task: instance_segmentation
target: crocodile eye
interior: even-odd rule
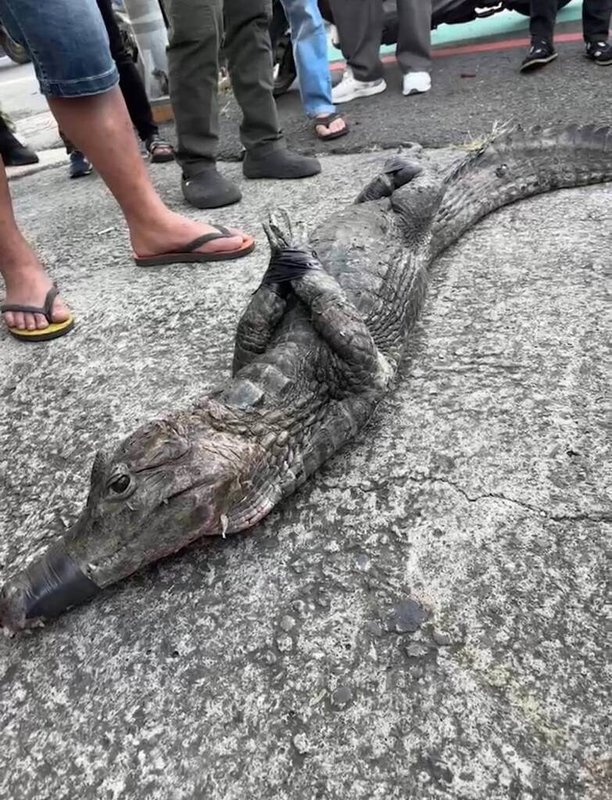
[[[124,494],[127,491],[131,484],[131,480],[129,475],[124,474],[119,476],[109,483],[109,487],[110,491],[115,494],[118,495]]]

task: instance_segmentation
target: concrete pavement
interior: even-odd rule
[[[559,42],[559,60],[537,73],[522,76],[517,70],[528,46],[526,38],[514,38],[499,51],[473,52],[468,48],[459,48],[450,55],[442,55],[434,59],[433,90],[426,95],[404,98],[400,91],[400,75],[395,63],[386,66],[387,92],[340,106],[351,126],[351,135],[329,143],[321,143],[314,137],[310,123],[304,116],[298,92],[292,92],[280,98],[278,104],[283,130],[291,147],[305,153],[352,153],[397,147],[416,140],[429,147],[456,145],[487,132],[497,123],[518,122],[524,125],[582,123],[588,119],[603,125],[612,124],[611,86],[612,69],[594,65],[584,57],[581,41]],[[20,133],[38,150],[56,148],[61,144],[54,121],[40,97],[34,99],[35,86],[30,67],[6,67],[0,69],[0,97],[7,110],[14,113]],[[222,160],[236,160],[242,156],[238,130],[241,117],[238,106],[230,94],[223,94],[220,118],[220,156]],[[579,35],[580,26],[574,23],[559,27],[559,34]],[[20,82],[4,88],[14,72]],[[163,133],[173,139],[173,125],[166,125]]]
[[[41,630],[0,642],[1,796],[10,800],[91,798],[145,800],[601,800],[610,795],[603,606],[610,510],[609,441],[605,439],[606,349],[604,274],[612,248],[612,186],[553,194],[506,209],[480,224],[440,260],[398,384],[365,432],[300,491],[249,534],[207,543],[155,566]],[[79,320],[74,334],[54,343],[30,347],[0,336],[0,580],[64,530],[85,498],[92,456],[144,421],[194,401],[228,374],[236,319],[264,270],[268,256],[259,225],[266,207],[282,202],[294,216],[314,225],[350,200],[385,160],[383,153],[325,157],[323,174],[312,180],[285,184],[245,182],[243,204],[213,214],[218,223],[238,222],[258,237],[259,249],[243,262],[147,271],[134,268],[118,211],[98,178],[70,182],[58,168],[12,183],[18,217],[65,292]],[[151,170],[166,201],[181,207],[177,167],[165,164]],[[222,169],[239,180],[239,166],[227,163]]]

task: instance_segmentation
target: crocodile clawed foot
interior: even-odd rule
[[[268,212],[268,221],[263,223],[264,230],[268,239],[271,250],[273,254],[285,249],[301,249],[309,252],[311,248],[308,243],[308,239],[306,226],[300,222],[293,224],[287,211],[283,208],[278,208]]]

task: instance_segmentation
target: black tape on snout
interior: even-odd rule
[[[323,270],[322,266],[315,256],[302,250],[288,248],[273,253],[261,285],[269,287],[278,294],[285,298],[290,292],[290,285],[291,281],[301,278],[309,272]]]
[[[42,558],[29,566],[21,576],[24,581],[25,597],[25,620],[41,618],[46,619],[55,617],[70,607],[86,602],[99,592],[100,588],[84,573],[62,545],[57,545],[48,550]]]

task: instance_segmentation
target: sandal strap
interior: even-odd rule
[[[181,248],[181,252],[193,252],[199,249],[203,245],[214,240],[226,238],[230,238],[235,235],[231,233],[227,227],[215,225],[211,226],[217,229],[218,233],[211,233],[205,234],[195,239],[183,248]]]
[[[162,149],[173,150],[172,146],[168,141],[157,139],[150,142],[148,146],[149,153],[158,149]]]
[[[19,304],[4,304],[0,305],[0,313],[11,312],[38,314],[43,315],[51,325],[52,321],[52,310],[53,304],[60,291],[54,286],[49,289],[45,298],[44,305],[41,307]]]
[[[59,293],[58,287],[54,284],[49,290],[45,298],[44,307],[44,315],[47,319],[50,324],[52,321],[52,311],[54,302]]]
[[[315,128],[321,125],[328,128],[330,124],[339,119],[343,119],[342,115],[337,112],[333,112],[324,116],[318,117],[313,118],[313,124]]]

